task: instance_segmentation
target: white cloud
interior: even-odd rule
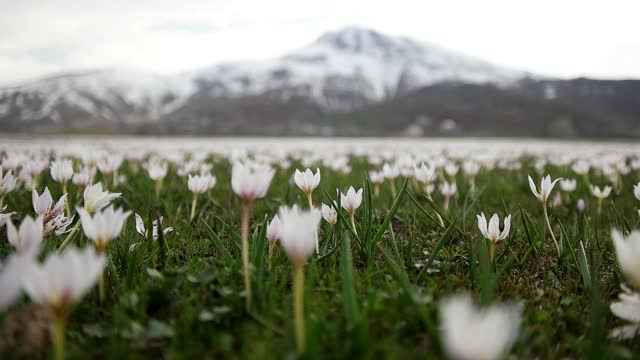
[[[640,36],[635,17],[640,11],[640,2],[631,0],[591,1],[566,0],[514,1],[500,0],[470,1],[416,1],[398,0],[387,2],[329,0],[312,3],[288,0],[274,1],[207,1],[203,0],[185,1],[153,0],[93,2],[78,0],[45,1],[39,0],[25,0],[12,4],[12,9],[0,15],[0,83],[8,83],[57,71],[105,67],[129,67],[164,73],[182,72],[224,61],[272,57],[306,44],[325,31],[348,25],[361,25],[391,34],[404,35],[434,43],[500,64],[544,74],[558,76],[640,77]]]

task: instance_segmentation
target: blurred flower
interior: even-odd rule
[[[331,206],[329,206],[323,203],[321,207],[322,216],[325,221],[334,226],[337,222],[337,211]]]
[[[447,162],[445,165],[444,170],[447,175],[451,178],[455,178],[459,170],[459,167],[456,163],[452,162]]]
[[[72,163],[72,161],[67,159],[62,159],[64,160],[53,161],[50,166],[50,173],[53,180],[61,184],[65,185],[71,179],[74,174]]]
[[[85,187],[90,184],[91,184],[91,180],[93,175],[91,170],[87,167],[85,167],[79,172],[74,174],[72,180],[72,181],[76,186],[84,188]]]
[[[456,194],[457,190],[457,186],[455,182],[450,183],[446,181],[444,182],[439,184],[439,188],[441,193],[444,197],[444,210],[448,210],[451,197],[452,197]]]
[[[159,181],[163,180],[166,176],[168,171],[168,164],[165,162],[157,160],[152,160],[145,164],[145,168],[147,171],[150,178],[155,181]]]
[[[420,166],[415,166],[414,172],[414,176],[417,181],[423,185],[427,185],[432,183],[436,179],[436,174],[435,167],[427,166],[425,163],[421,163]]]
[[[135,213],[136,231],[146,239],[148,239],[148,232],[146,228],[142,219],[139,214]],[[159,236],[158,231],[158,225],[162,226],[163,218],[161,215],[160,217],[152,222],[152,239],[157,240]],[[172,227],[162,228],[163,235],[166,235],[175,229]]]
[[[551,206],[553,207],[551,208],[560,208],[563,206],[563,202],[562,197],[560,193],[556,193],[554,196]]]
[[[591,185],[590,188],[592,195],[599,199],[603,199],[607,198],[610,194],[612,190],[613,189],[609,186],[605,186],[602,190],[599,186]]]
[[[0,227],[4,226],[10,219],[12,216],[16,214],[16,212],[13,212],[5,213],[7,207],[5,205],[4,207],[0,207]]]
[[[581,212],[583,212],[585,209],[586,205],[584,200],[583,199],[579,199],[576,206],[578,211]]]
[[[623,285],[622,288],[623,292],[619,294],[619,301],[616,301],[610,304],[610,310],[615,316],[630,323],[630,324],[622,326],[612,329],[609,335],[612,338],[624,340],[633,338],[640,333],[640,294],[631,291],[630,289]]]
[[[0,265],[0,311],[2,311],[13,304],[21,295],[23,287],[22,280],[26,269],[31,266],[34,260],[34,256],[18,253],[14,253],[3,259]]]
[[[281,230],[281,222],[277,214],[276,214],[270,222],[268,223],[266,233],[267,238],[270,245],[275,243],[280,236]]]
[[[574,179],[563,179],[559,182],[562,190],[566,192],[572,192],[576,190],[577,186],[577,181]]]
[[[256,199],[265,197],[274,175],[274,170],[270,167],[252,163],[248,163],[244,164],[239,162],[235,162],[232,168],[232,176],[231,181],[233,191],[245,202],[250,202]]]
[[[216,182],[216,178],[213,176],[208,174],[204,175],[197,175],[193,176],[190,174],[188,174],[188,183],[187,181],[188,189],[195,195],[200,195],[208,191],[215,186]]]
[[[17,178],[12,175],[13,170],[10,170],[3,174],[2,166],[0,166],[0,199],[4,198],[7,194],[11,192],[15,189]],[[2,202],[0,200],[0,206],[2,206]]]
[[[634,185],[634,194],[637,199],[640,200],[640,181],[638,184]]]
[[[41,215],[34,219],[30,216],[26,216],[17,230],[10,219],[7,223],[7,238],[9,243],[15,248],[18,253],[35,257],[39,252],[43,237],[43,219]]]
[[[611,233],[618,263],[627,280],[631,282],[636,289],[640,289],[640,231],[636,230],[632,231],[626,238],[619,230],[613,229]]]
[[[457,295],[442,302],[440,306],[442,341],[446,352],[452,359],[481,359],[485,360],[502,358],[508,352],[517,338],[520,330],[521,316],[521,306],[514,304],[497,304],[481,310],[475,307],[469,295]]]

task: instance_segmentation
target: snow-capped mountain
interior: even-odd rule
[[[133,71],[106,70],[60,75],[0,89],[0,122],[5,128],[20,127],[20,123],[33,123],[52,128],[59,126],[85,127],[87,122],[97,123],[106,128],[157,122],[190,105],[194,100],[201,104],[204,99],[235,99],[268,93],[281,101],[287,101],[293,97],[306,99],[326,113],[348,112],[407,92],[413,89],[442,82],[485,83],[509,85],[524,77],[525,73],[495,66],[489,63],[404,37],[387,36],[372,30],[357,28],[346,28],[338,31],[326,33],[308,46],[271,60],[221,64],[208,68],[174,76],[164,76]]]

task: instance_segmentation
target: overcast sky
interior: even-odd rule
[[[0,0],[7,3],[0,14],[0,84],[13,83],[57,72],[108,67],[134,68],[161,73],[177,73],[226,61],[270,58],[305,45],[326,31],[353,25],[367,27],[389,34],[409,36],[499,64],[540,74],[563,77],[586,76],[609,78],[640,78],[640,1],[539,0],[535,1],[491,0],[350,1],[346,0],[301,1],[195,0],[108,0]]]

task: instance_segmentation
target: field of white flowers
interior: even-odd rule
[[[235,358],[258,359],[303,358],[446,358],[457,359],[546,358],[634,358],[640,350],[640,292],[640,202],[640,145],[615,143],[473,140],[202,138],[27,138],[0,139],[0,358],[45,358]]]

